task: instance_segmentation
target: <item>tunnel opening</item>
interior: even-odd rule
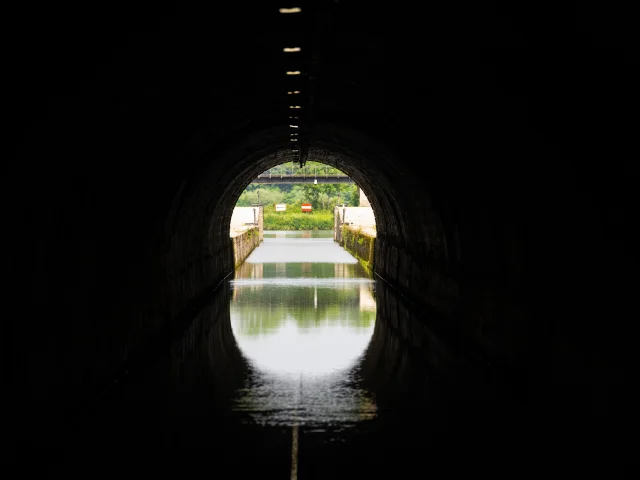
[[[249,335],[247,330],[264,328],[259,308],[243,314],[255,324],[243,326],[238,311],[244,297],[256,295],[265,287],[265,277],[293,288],[284,277],[292,275],[286,260],[266,259],[254,262],[249,261],[261,247],[251,253],[247,262],[239,261],[233,247],[233,217],[239,200],[250,184],[264,172],[280,165],[290,165],[297,160],[286,141],[290,133],[286,128],[274,127],[247,136],[223,153],[213,145],[199,147],[201,169],[183,186],[171,235],[176,249],[168,258],[169,280],[184,290],[175,292],[174,304],[180,304],[182,298],[198,294],[198,288],[209,288],[234,274],[230,321],[236,344],[255,373],[291,383],[290,387],[298,386],[302,367],[322,384],[338,369],[336,361],[350,369],[366,352],[372,337],[375,322],[354,331],[339,325],[340,315],[333,315],[326,327],[316,349],[306,345],[307,357],[299,357],[293,364],[295,372],[282,366],[288,364],[285,346],[272,343],[283,337],[265,330]],[[307,158],[344,173],[363,191],[374,213],[377,243],[373,265],[373,277],[384,281],[424,302],[433,299],[442,300],[442,292],[432,291],[441,287],[426,275],[425,264],[437,269],[446,265],[446,249],[442,224],[423,188],[414,190],[415,177],[387,146],[350,127],[338,124],[316,125]],[[289,355],[300,354],[298,350],[305,345],[304,327],[292,324],[292,318],[280,312],[279,324],[271,327],[288,337]],[[370,300],[367,308],[357,305],[358,317],[363,310],[375,318],[374,293],[360,292],[360,285],[351,285],[350,291]],[[343,345],[342,354],[349,357],[349,362],[337,353],[331,360],[325,357],[335,349],[336,337],[354,341],[351,346]],[[312,290],[315,299],[306,301],[317,309],[318,284],[315,278],[313,288],[301,286],[297,277],[298,287],[309,295]],[[195,266],[186,282],[178,264],[186,261]],[[332,271],[331,278],[344,282],[345,271]],[[262,202],[257,199],[247,199],[248,209]],[[365,283],[366,274],[362,271],[354,280]],[[254,209],[248,222],[254,224],[258,214]],[[326,358],[321,362],[311,357],[314,352]],[[452,309],[450,303],[437,305],[443,310]],[[300,262],[300,268],[314,269],[308,263]],[[353,269],[358,260],[351,259],[348,266]],[[271,359],[265,352],[281,352]],[[277,390],[285,392],[292,389],[281,385]],[[171,272],[180,277],[171,281]],[[252,403],[245,398],[238,401]]]
[[[230,227],[232,239],[252,228],[256,228],[262,239],[262,231],[315,230],[333,230],[336,241],[341,242],[342,230],[348,228],[371,237],[371,252],[367,251],[367,263],[373,264],[373,247],[376,231],[375,212],[371,206],[362,188],[344,172],[326,163],[309,160],[302,167],[296,162],[282,163],[261,173],[248,184],[235,204]],[[237,240],[234,244],[234,250],[238,247]],[[249,232],[249,239],[254,232]]]
[[[392,150],[362,133],[344,125],[329,124],[315,126],[308,157],[342,171],[362,188],[374,211],[377,233],[374,271],[378,276],[421,302],[430,302],[444,311],[452,312],[457,294],[456,280],[453,275],[455,259],[447,253],[458,237],[448,240],[443,223],[436,212],[423,184],[417,189],[411,188],[421,181],[407,167],[407,162],[398,160]],[[245,137],[236,147],[227,149],[225,154],[213,153],[214,145],[200,146],[198,154],[200,167],[185,183],[173,209],[177,213],[168,224],[167,236],[169,240],[167,260],[169,283],[173,288],[172,310],[188,298],[218,283],[234,269],[233,255],[229,240],[231,218],[237,201],[244,190],[261,173],[280,164],[296,161],[285,141],[290,133],[285,127],[276,127]]]
[[[437,187],[436,174],[428,178],[415,175],[403,153],[394,150],[387,145],[347,124],[329,123],[316,123],[309,145],[309,158],[344,172],[363,190],[375,214],[376,232],[373,271],[375,278],[384,282],[425,313],[425,319],[434,330],[453,343],[464,345],[465,351],[492,361],[495,356],[517,350],[519,346],[507,337],[500,345],[491,329],[478,330],[478,322],[496,322],[495,318],[490,317],[491,302],[482,296],[472,300],[481,305],[480,313],[471,311],[471,301],[462,302],[459,275],[460,246],[454,207],[441,200],[437,205],[428,194],[432,187]],[[239,265],[235,256],[230,231],[231,219],[238,200],[249,184],[262,173],[274,167],[297,161],[288,142],[290,131],[285,127],[271,127],[238,137],[238,141],[221,148],[211,139],[203,141],[204,135],[192,150],[194,163],[199,166],[183,184],[173,209],[176,214],[167,225],[167,290],[170,294],[170,310],[174,312],[191,299],[206,294],[230,276]]]
[[[370,392],[360,388],[359,370],[373,335],[376,312],[372,274],[359,259],[337,244],[337,232],[354,226],[344,224],[346,208],[367,210],[367,220],[375,226],[375,217],[371,206],[359,206],[362,197],[359,186],[341,170],[324,162],[316,162],[312,155],[303,166],[296,162],[281,163],[266,170],[252,180],[236,201],[230,223],[236,266],[233,279],[229,321],[234,342],[249,368],[244,387],[234,401],[234,411],[247,412],[255,423],[310,428],[354,424],[375,417],[376,406]],[[351,214],[350,223],[354,224],[361,218]]]

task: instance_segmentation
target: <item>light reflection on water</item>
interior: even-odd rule
[[[346,426],[375,416],[376,407],[372,396],[358,387],[358,366],[373,334],[375,318],[374,282],[366,270],[350,255],[333,241],[333,232],[292,232],[291,238],[279,232],[276,237],[265,231],[265,240],[236,272],[230,312],[232,330],[239,348],[253,370],[244,389],[237,391],[235,410],[248,413],[253,422],[270,425],[316,425]]]

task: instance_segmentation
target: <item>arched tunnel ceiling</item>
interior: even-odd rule
[[[379,231],[384,235],[388,229],[398,235],[398,230],[405,228],[398,224],[401,214],[392,211],[385,215],[381,213],[398,207],[392,195],[399,187],[394,185],[394,179],[398,179],[408,187],[408,170],[402,170],[402,165],[397,162],[392,152],[373,139],[342,125],[332,124],[316,124],[310,139],[309,159],[334,166],[351,176],[354,180],[370,197],[379,218]],[[211,182],[217,182],[216,189],[225,192],[220,196],[224,201],[226,216],[220,221],[215,221],[216,226],[221,227],[221,234],[224,235],[230,219],[231,208],[243,190],[257,175],[270,168],[279,164],[297,161],[297,156],[292,153],[290,146],[286,141],[289,130],[284,126],[258,132],[245,138],[239,151],[228,152],[229,163],[226,171],[222,174],[204,159],[199,162],[209,167],[208,175],[201,170],[193,180],[197,185],[211,187]],[[206,158],[210,158],[211,150],[205,149],[199,153]],[[394,224],[387,227],[386,222],[390,221]],[[406,237],[406,232],[402,231],[402,236]],[[211,198],[213,204],[217,199]]]
[[[545,10],[511,2],[487,1],[407,5],[336,0],[300,3],[305,13],[295,25],[277,11],[281,3],[202,2],[16,3],[7,8],[6,113],[15,154],[6,171],[3,206],[11,229],[5,253],[20,309],[29,304],[33,323],[14,320],[15,338],[34,338],[27,347],[17,341],[9,354],[26,378],[46,364],[50,386],[65,381],[86,396],[105,382],[135,353],[172,326],[173,319],[228,275],[233,263],[226,231],[234,198],[255,173],[293,155],[287,152],[291,79],[284,72],[300,67],[300,80],[310,154],[320,161],[336,162],[371,192],[382,229],[376,243],[376,271],[391,284],[446,317],[449,328],[469,337],[483,350],[521,366],[531,358],[531,331],[554,331],[552,347],[569,338],[585,353],[602,332],[582,317],[551,308],[533,327],[533,312],[545,298],[559,298],[588,317],[597,307],[579,305],[584,295],[601,300],[598,311],[604,315],[613,304],[604,298],[634,298],[630,287],[588,281],[597,270],[602,278],[619,278],[621,268],[636,257],[629,213],[636,202],[635,123],[626,118],[638,109],[637,30],[629,25],[633,16],[587,2]],[[303,52],[296,62],[281,49],[299,41]]]

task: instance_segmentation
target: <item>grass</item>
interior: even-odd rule
[[[264,212],[264,230],[333,230],[334,226],[334,211],[314,211],[310,213],[306,213],[290,211],[284,212]]]

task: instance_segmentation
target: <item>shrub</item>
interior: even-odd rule
[[[285,212],[264,212],[264,230],[332,230],[334,226],[334,211],[314,211],[310,213],[305,213],[289,210]]]

